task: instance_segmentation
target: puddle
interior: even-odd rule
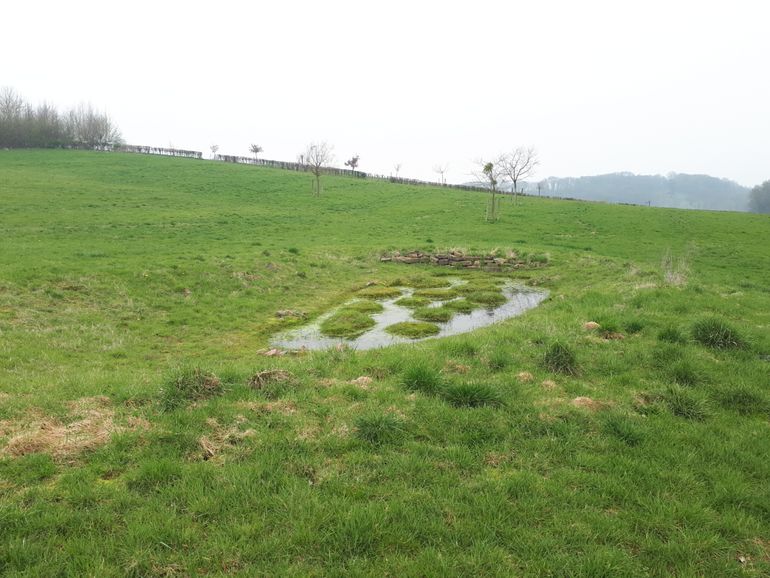
[[[378,302],[383,306],[383,312],[371,315],[376,325],[357,338],[351,339],[328,337],[322,334],[320,330],[321,323],[335,313],[339,308],[333,310],[323,315],[310,325],[287,331],[276,336],[271,342],[273,346],[288,349],[324,350],[343,344],[352,349],[365,350],[383,347],[403,343],[408,343],[466,333],[518,315],[539,305],[549,294],[545,291],[510,284],[503,287],[502,291],[506,298],[506,302],[498,307],[477,309],[469,313],[456,313],[448,322],[435,324],[441,329],[437,335],[416,339],[411,339],[386,333],[385,329],[396,323],[415,320],[411,309],[394,304],[397,300],[413,294],[414,290],[401,287],[402,294],[396,297]],[[443,302],[437,301],[429,305],[435,307],[440,306]]]

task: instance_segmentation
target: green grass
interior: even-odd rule
[[[419,308],[414,311],[414,317],[419,320],[433,322],[448,322],[456,312],[452,309],[443,306],[441,307],[425,307]]]
[[[386,331],[394,335],[405,337],[412,339],[417,339],[437,334],[441,329],[433,323],[420,321],[407,321],[393,324],[385,328]]]
[[[373,318],[367,313],[362,312],[355,308],[349,308],[338,311],[322,322],[320,326],[321,332],[325,335],[332,337],[354,338],[360,335],[376,324]]]
[[[395,301],[395,304],[405,307],[412,308],[423,307],[431,303],[431,299],[424,297],[417,297],[411,296],[409,297],[404,297]]]
[[[743,338],[736,329],[721,319],[712,317],[700,320],[695,323],[692,328],[692,334],[694,339],[698,342],[706,346],[717,349],[733,349],[747,347]]]
[[[324,194],[314,198],[306,174],[206,161],[70,151],[0,151],[0,574],[10,576],[310,575],[507,576],[766,576],[770,573],[770,495],[768,355],[770,351],[770,223],[767,216],[595,204],[525,197],[501,203],[499,222],[484,223],[486,194],[324,176]],[[490,291],[507,281],[546,288],[550,298],[528,313],[468,334],[369,351],[336,350],[267,357],[271,336],[304,321],[277,311],[301,311],[310,322],[367,289],[389,288],[399,278],[441,279],[448,272],[469,282],[437,297]],[[513,250],[548,264],[498,275],[378,261],[382,254],[417,249],[439,253],[458,246],[473,254]],[[543,362],[551,343],[568,343],[580,373],[555,371]],[[700,341],[691,330],[697,320],[713,318],[732,329],[727,339]],[[613,341],[582,328],[588,320],[607,321],[627,338]],[[252,375],[282,369],[294,378],[253,389]],[[664,255],[687,261],[686,278],[674,280],[661,265]],[[571,405],[580,396],[601,402],[596,411]],[[209,389],[201,377],[216,374],[221,385]]]

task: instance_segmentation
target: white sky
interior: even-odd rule
[[[434,179],[433,166],[449,163],[449,182],[469,181],[474,159],[491,156],[519,145],[536,145],[541,161],[536,178],[595,174],[627,170],[639,173],[689,172],[730,178],[750,187],[770,177],[770,3],[763,0],[527,1],[309,1],[144,1],[28,0],[3,3],[0,42],[0,86],[11,86],[34,104],[46,99],[62,108],[87,100],[113,117],[128,143],[208,150],[216,142],[222,153],[247,155],[250,142],[262,144],[265,158],[292,160],[312,140],[334,144],[337,164],[359,152],[362,170],[390,174],[395,163],[402,162],[401,176]]]

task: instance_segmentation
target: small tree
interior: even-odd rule
[[[749,210],[756,213],[766,213],[770,214],[770,179],[761,184],[756,186],[751,190],[749,200]]]
[[[502,161],[503,157],[500,157],[494,161],[490,161],[478,160],[476,163],[478,168],[473,174],[479,181],[484,182],[491,192],[491,197],[487,212],[486,218],[488,222],[496,222],[498,218],[497,211],[498,207],[497,192],[504,176]]]
[[[395,173],[395,177],[397,178],[399,177],[399,173],[402,167],[402,165],[401,163],[397,163],[393,166]]]
[[[525,148],[519,147],[509,154],[503,155],[500,160],[503,174],[510,180],[513,185],[513,189],[514,201],[518,192],[518,182],[535,173],[535,168],[539,163],[535,149],[532,147]]]
[[[439,174],[440,181],[441,185],[446,184],[445,175],[448,171],[449,165],[447,164],[442,165],[438,164],[434,166],[433,171]]]
[[[219,145],[215,144],[214,144],[210,146],[211,156],[211,158],[214,158],[218,152],[219,148]]]
[[[304,164],[309,167],[310,171],[315,177],[314,187],[313,191],[316,196],[319,196],[321,192],[321,183],[320,179],[323,167],[331,163],[333,159],[333,148],[325,142],[319,143],[311,143],[307,148],[304,154]]]
[[[541,196],[542,190],[547,188],[547,181],[545,180],[541,180],[541,181],[537,183],[538,196]]]
[[[352,159],[346,160],[344,164],[349,167],[352,171],[356,171],[357,168],[359,163],[360,157],[357,153],[356,155],[351,158]]]
[[[249,152],[251,152],[254,156],[255,161],[257,161],[258,157],[258,156],[262,151],[263,153],[263,149],[260,145],[256,144],[251,144],[249,148]]]

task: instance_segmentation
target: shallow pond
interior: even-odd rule
[[[412,309],[394,304],[400,298],[412,295],[413,289],[402,288],[402,295],[389,299],[380,301],[384,311],[371,315],[376,325],[357,338],[349,339],[324,336],[320,330],[321,323],[335,313],[339,308],[324,314],[311,324],[279,334],[272,341],[273,346],[290,349],[324,350],[343,344],[353,349],[362,350],[378,348],[396,344],[413,342],[466,333],[518,315],[537,306],[548,296],[548,292],[515,285],[507,285],[501,288],[507,302],[497,307],[477,309],[469,313],[457,313],[446,323],[436,323],[440,329],[438,334],[428,337],[413,339],[393,335],[387,332],[386,328],[396,323],[415,320]],[[437,301],[429,306],[440,306],[443,302]]]

